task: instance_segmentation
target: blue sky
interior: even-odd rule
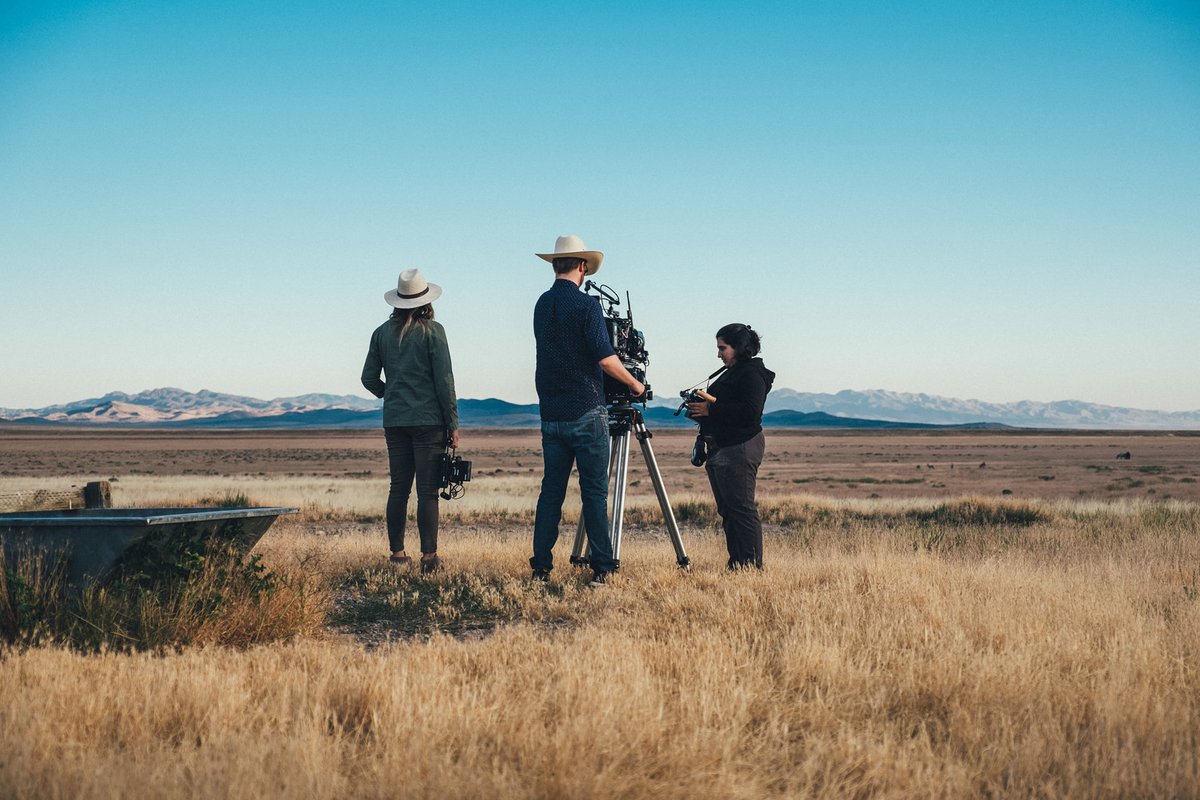
[[[651,354],[650,381],[660,396],[670,396],[716,368],[713,332],[728,321],[745,321],[764,334],[764,359],[784,386],[806,391],[878,388],[998,401],[1075,399],[1164,410],[1200,410],[1200,20],[1196,3],[886,3],[882,2],[440,3],[180,2],[0,3],[0,407],[35,407],[99,394],[169,386],[271,397],[317,391],[366,395],[357,381],[370,332],[390,311],[381,298],[402,268],[418,267],[445,289],[436,313],[449,332],[460,396],[533,401],[532,304],[552,280],[549,266],[532,256],[569,232],[607,254],[599,278],[631,298]]]

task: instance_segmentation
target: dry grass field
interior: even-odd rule
[[[114,476],[118,505],[190,504],[243,494],[256,504],[294,503],[303,513],[275,524],[256,550],[286,586],[306,585],[315,625],[299,623],[248,647],[201,636],[177,646],[22,644],[0,649],[0,795],[19,797],[906,797],[1200,797],[1200,522],[1198,437],[1161,435],[769,434],[762,486],[767,570],[760,574],[724,573],[724,549],[701,474],[682,459],[690,440],[680,433],[654,437],[694,566],[678,571],[642,471],[634,471],[622,574],[600,591],[565,564],[570,535],[557,549],[560,566],[547,586],[527,580],[528,530],[538,474],[537,440],[531,433],[466,432],[463,455],[476,461],[467,498],[444,505],[443,573],[428,577],[388,566],[379,509],[386,482],[379,434],[0,433],[0,494],[62,482]],[[282,613],[293,594],[281,593],[246,624]]]
[[[999,496],[1007,489],[1014,498],[1109,499],[1181,499],[1200,502],[1200,431],[1170,433],[1148,432],[913,432],[897,431],[851,432],[769,431],[767,457],[760,476],[760,491],[765,494],[813,493],[835,498]],[[121,477],[149,476],[310,478],[387,479],[384,439],[379,431],[249,431],[221,432],[110,430],[53,431],[0,426],[0,478]],[[462,456],[473,460],[478,478],[539,478],[540,452],[536,431],[468,430],[462,431]],[[703,472],[686,463],[695,433],[683,430],[657,430],[651,442],[672,493],[708,492]],[[631,481],[647,481],[639,457],[631,459]],[[1132,454],[1129,460],[1115,459],[1122,451]]]

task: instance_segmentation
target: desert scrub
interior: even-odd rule
[[[1051,521],[1056,514],[1050,507],[1039,503],[971,498],[944,501],[916,500],[893,501],[877,500],[833,500],[818,497],[800,498],[759,496],[757,503],[762,523],[786,528],[858,529],[865,524],[889,526],[1030,526]],[[682,498],[671,505],[678,524],[702,527],[719,527],[721,522],[713,500],[709,498]],[[626,522],[637,525],[657,525],[663,522],[658,505],[644,503],[626,508]]]
[[[248,508],[257,505],[244,491],[227,490],[224,494],[217,496],[203,497],[198,500],[196,505],[204,507],[229,508]]]
[[[1171,500],[1132,500],[1111,502],[1088,502],[1055,504],[1055,513],[1064,518],[1086,525],[1104,525],[1125,527],[1143,533],[1158,532],[1183,532],[1195,534],[1200,533],[1200,506],[1193,503]]]
[[[41,641],[70,622],[65,584],[65,561],[52,558],[42,551],[30,549],[18,552],[12,562],[6,557],[4,549],[0,547],[0,637],[4,642],[26,644]]]
[[[259,555],[247,557],[228,549],[201,554],[190,551],[152,573],[143,571],[118,575],[108,581],[79,590],[66,584],[62,566],[53,564],[41,553],[22,554],[13,564],[5,563],[0,589],[0,635],[8,645],[59,643],[85,651],[138,649],[159,650],[187,645],[246,646],[314,633],[324,625],[330,594],[322,580],[295,567],[269,572]]]
[[[978,498],[967,498],[956,501],[939,503],[929,510],[913,510],[908,515],[911,520],[918,523],[931,523],[940,525],[969,526],[1027,526],[1050,521],[1053,515],[1038,504],[1028,502],[987,500]]]
[[[763,522],[784,527],[857,528],[865,524],[888,526],[1029,526],[1054,520],[1055,512],[1045,504],[968,497],[944,501],[829,500],[820,498],[804,499],[760,499],[758,506]]]

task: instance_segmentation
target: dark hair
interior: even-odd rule
[[[761,347],[761,341],[759,335],[750,326],[740,323],[730,323],[720,328],[716,333],[716,338],[721,339],[735,351],[738,358],[753,358],[759,354]]]
[[[586,264],[586,260],[574,257],[565,257],[561,258],[554,258],[552,262],[556,274],[564,274],[573,271],[582,265]]]
[[[402,341],[405,334],[413,324],[423,325],[434,318],[434,310],[432,304],[427,304],[414,308],[394,308],[390,318],[393,324],[393,329],[397,331],[397,339]]]

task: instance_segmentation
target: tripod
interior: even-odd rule
[[[609,534],[612,545],[614,558],[619,564],[628,473],[631,432],[635,435],[640,445],[669,534],[676,553],[677,563],[681,569],[689,569],[689,562],[649,439],[654,435],[647,429],[641,412],[627,400],[614,403],[609,409],[610,455],[609,469],[610,493],[612,500]],[[571,563],[577,565],[588,565],[584,520],[581,514],[570,559]]]

